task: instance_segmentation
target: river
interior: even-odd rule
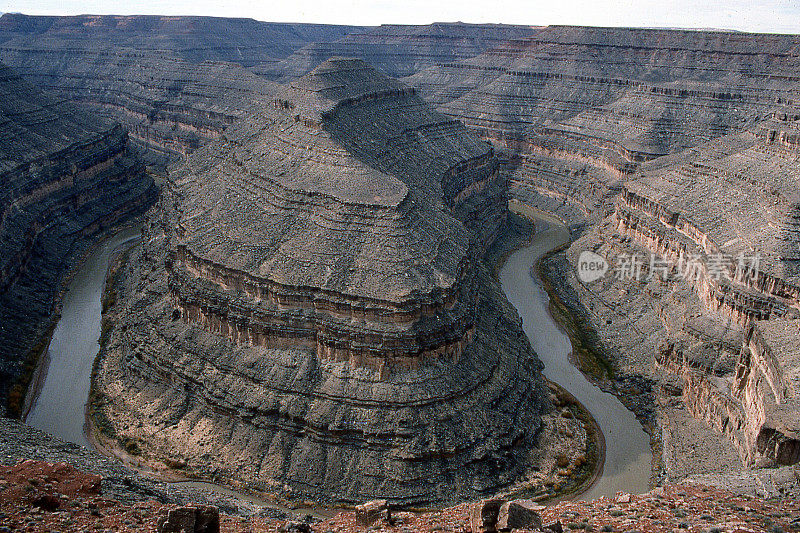
[[[604,392],[588,380],[584,374],[573,365],[570,359],[572,349],[571,342],[549,313],[549,297],[539,280],[531,276],[531,267],[547,252],[569,241],[569,232],[556,218],[543,215],[536,216],[537,233],[531,245],[513,253],[504,264],[500,274],[500,279],[503,290],[522,318],[524,330],[538,356],[545,366],[544,373],[547,378],[557,383],[578,399],[590,412],[605,436],[606,446],[605,461],[602,474],[580,498],[588,500],[613,495],[618,491],[641,493],[649,490],[652,454],[649,437],[635,417],[614,395]]]
[[[114,253],[123,246],[140,237],[141,233],[139,227],[124,230],[105,240],[90,253],[71,281],[63,298],[61,317],[55,329],[44,360],[41,374],[33,385],[38,393],[33,400],[25,420],[28,425],[35,427],[69,442],[91,447],[85,434],[86,406],[93,363],[98,352],[101,327],[101,300],[108,268]]]
[[[548,294],[530,274],[531,266],[544,254],[568,240],[568,231],[553,218],[540,218],[537,222],[538,231],[531,245],[512,254],[503,266],[500,277],[503,289],[523,319],[524,330],[545,366],[545,375],[574,395],[593,415],[605,436],[606,453],[603,473],[591,488],[581,496],[586,499],[613,495],[616,491],[643,492],[648,490],[651,456],[649,438],[633,415],[613,395],[603,392],[589,381],[570,361],[571,342],[550,316]],[[85,435],[85,410],[93,362],[98,352],[101,321],[101,297],[109,264],[115,252],[139,236],[139,229],[130,229],[117,234],[98,246],[71,281],[63,300],[61,319],[55,329],[44,363],[46,367],[37,386],[38,393],[27,415],[26,422],[64,440],[91,447]]]

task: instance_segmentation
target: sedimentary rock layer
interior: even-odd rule
[[[639,253],[642,276],[650,276],[649,253],[661,262],[672,261],[670,280],[605,279],[589,285],[579,282],[557,258],[549,270],[567,278],[555,284],[572,309],[598,330],[597,353],[614,354],[615,384],[620,390],[637,389],[625,397],[650,424],[672,424],[662,430],[671,447],[698,438],[687,419],[692,414],[729,439],[735,452],[746,466],[796,463],[800,448],[795,369],[798,304],[797,164],[798,148],[798,36],[631,29],[547,27],[524,39],[506,43],[471,59],[427,68],[405,79],[448,115],[461,120],[499,148],[513,198],[559,214],[578,230],[587,222],[592,224],[565,256],[575,266],[580,253],[588,248],[613,260]],[[675,280],[679,268],[693,267],[695,279]],[[693,469],[681,458],[668,475]],[[634,397],[651,395],[659,404],[647,406]],[[680,377],[674,382],[662,374],[665,367]],[[701,458],[694,467],[701,473],[706,463]],[[725,468],[727,458],[711,468]],[[629,386],[635,378],[646,386]]]
[[[739,341],[731,347],[720,346],[720,358],[726,352],[735,356],[736,364],[712,379],[712,364],[689,365],[682,349],[669,348],[658,357],[659,363],[677,372],[685,381],[683,396],[689,410],[730,437],[747,465],[793,464],[800,459],[800,403],[797,398],[797,385],[792,378],[797,357],[796,335],[800,306],[797,282],[797,161],[800,154],[790,143],[774,141],[793,138],[793,125],[780,116],[766,121],[752,132],[723,137],[696,150],[694,156],[679,158],[684,164],[663,168],[663,161],[653,170],[626,184],[614,216],[619,230],[676,265],[695,264],[695,272],[685,280],[694,287],[705,308],[742,328]]]
[[[409,88],[386,77],[359,60],[334,59],[288,85],[259,115],[229,128],[218,142],[196,152],[171,177],[170,189],[148,230],[147,247],[130,262],[120,287],[125,305],[114,312],[117,320],[97,381],[100,430],[137,441],[153,457],[183,456],[197,473],[232,478],[270,491],[285,484],[299,492],[348,501],[380,496],[404,502],[451,500],[489,492],[521,475],[541,424],[540,364],[530,350],[514,313],[479,259],[498,233],[507,213],[507,188],[491,146],[468,133],[464,126],[432,110]]]
[[[343,26],[268,23],[245,19],[197,17],[121,16],[36,17],[8,14],[0,18],[0,59],[20,72],[26,80],[66,100],[79,104],[93,113],[123,123],[134,143],[144,148],[147,161],[162,168],[219,135],[230,124],[252,107],[269,101],[273,85],[248,71],[245,67],[283,59],[291,52],[312,40],[335,39],[359,28]]]
[[[209,61],[191,63],[170,51],[137,50],[120,48],[76,50],[66,54],[61,50],[43,46],[36,48],[35,42],[25,46],[12,46],[7,40],[0,52],[0,56],[25,74],[28,81],[99,116],[124,124],[132,141],[143,149],[148,162],[163,168],[170,160],[176,160],[217,136],[250,108],[270,101],[274,85],[252,74],[236,64]]]
[[[54,16],[32,16],[21,14],[5,13],[0,20],[0,40],[6,48],[60,51],[65,55],[85,53],[102,55],[114,50],[173,52],[174,56],[191,63],[200,63],[204,61],[226,61],[249,66],[269,60],[282,59],[306,44],[325,40],[335,40],[355,31],[364,31],[363,27],[339,25],[264,22],[251,19],[190,16],[162,16],[158,15],[130,16],[104,15]]]
[[[503,40],[527,35],[531,30],[523,26],[444,24],[424,26],[384,26],[376,28],[306,24],[281,24],[242,19],[199,17],[119,16],[36,17],[7,14],[0,18],[0,59],[20,72],[27,81],[126,125],[133,141],[146,148],[149,162],[161,166],[218,137],[221,131],[255,104],[260,105],[270,100],[272,85],[263,78],[287,80],[307,72],[332,55],[358,56],[393,75],[408,75],[423,67],[477,55]]]
[[[357,29],[334,41],[316,41],[296,50],[284,60],[254,67],[252,71],[274,79],[287,79],[305,74],[322,62],[334,56],[361,58],[377,69],[392,77],[408,76],[422,69],[436,65],[442,65],[473,57],[513,39],[523,38],[533,33],[537,28],[529,26],[487,24],[435,23],[428,25],[382,25],[376,28]]]
[[[635,172],[640,163],[685,150],[725,135],[750,130],[777,111],[786,114],[799,97],[795,80],[800,76],[800,64],[794,51],[799,43],[796,36],[740,34],[736,33],[553,26],[539,29],[532,37],[504,43],[474,58],[424,69],[404,80],[419,89],[425,98],[440,105],[441,112],[459,119],[497,145],[531,163],[519,166],[518,179],[539,186],[539,157],[562,159],[584,162],[591,181],[599,182],[590,172],[595,166],[617,174],[617,179],[600,178],[612,187],[599,193],[594,186],[572,197],[578,210],[595,208],[598,200],[617,193],[619,180]],[[553,191],[570,186],[568,178]]]
[[[681,153],[647,162],[623,185],[610,216],[575,243],[566,255],[574,265],[587,248],[608,258],[614,270],[601,281],[582,283],[573,278],[569,283],[581,297],[578,306],[596,328],[607,347],[620,354],[617,365],[634,360],[636,371],[650,376],[660,403],[660,418],[669,446],[681,445],[680,440],[697,436],[696,430],[678,426],[681,408],[729,439],[742,464],[748,468],[792,464],[800,460],[800,406],[796,379],[798,314],[795,203],[798,153],[789,140],[794,137],[791,115],[780,113],[764,120],[749,131],[724,136]],[[651,368],[650,356],[658,367],[679,376],[679,383],[668,383]],[[669,476],[692,466],[675,466],[669,457]],[[675,406],[670,396],[681,395],[682,407]],[[665,457],[672,455],[672,449],[664,449]]]
[[[108,123],[42,94],[6,66],[0,64],[0,177],[4,185],[0,198],[0,337],[1,348],[0,389],[4,405],[8,402],[11,414],[18,414],[32,369],[46,344],[46,334],[51,326],[61,282],[67,270],[92,241],[93,236],[148,207],[157,193],[151,179],[145,175],[142,162],[129,152],[126,132],[118,125]]]

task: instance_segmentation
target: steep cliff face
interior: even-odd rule
[[[105,122],[42,94],[7,67],[0,64],[0,178],[4,185],[0,198],[0,341],[2,347],[0,393],[11,414],[18,415],[32,369],[46,344],[46,335],[51,326],[62,279],[69,268],[92,241],[92,237],[120,221],[145,210],[157,195],[152,180],[145,175],[142,163],[128,151],[127,136],[120,126]]]
[[[96,382],[100,431],[134,440],[155,457],[183,456],[197,473],[234,479],[269,491],[287,485],[302,493],[347,501],[382,496],[409,503],[470,497],[512,482],[524,471],[541,425],[540,414],[546,402],[540,390],[539,364],[522,334],[518,319],[479,259],[506,217],[507,192],[492,148],[457,123],[433,111],[411,90],[357,60],[335,59],[288,85],[260,114],[227,130],[218,142],[193,154],[171,178],[172,188],[162,201],[161,217],[150,222],[146,249],[126,269],[123,302]]]
[[[463,121],[499,149],[513,198],[557,214],[584,232],[564,255],[553,258],[547,268],[559,296],[594,329],[597,353],[612,354],[614,376],[610,383],[652,428],[655,442],[663,440],[666,476],[678,479],[688,474],[734,468],[791,464],[800,460],[795,374],[798,306],[797,160],[798,36],[655,30],[548,27],[525,39],[509,42],[474,58],[422,70],[404,80],[440,106],[439,111]],[[574,275],[581,251],[603,254],[610,263],[609,275],[589,284]],[[708,442],[716,462],[693,450],[698,441]],[[705,423],[711,431],[691,420],[693,416]],[[637,265],[622,264],[636,256]],[[683,279],[688,264],[692,277]]]
[[[38,17],[7,14],[0,18],[0,60],[18,70],[28,81],[126,126],[133,141],[145,148],[149,161],[162,167],[219,136],[220,132],[252,107],[270,100],[274,87],[265,78],[285,80],[304,74],[332,55],[358,56],[392,75],[408,75],[423,67],[476,55],[504,40],[530,34],[529,27],[493,25],[440,24],[425,26],[384,26],[376,28],[306,24],[281,24],[242,19],[199,17],[119,16]]]
[[[282,59],[310,42],[339,39],[355,31],[364,31],[362,27],[337,25],[263,22],[250,19],[189,16],[162,16],[156,15],[136,16],[97,15],[61,16],[35,16],[7,13],[0,18],[0,41],[5,49],[60,52],[63,58],[74,53],[102,54],[118,49],[145,51],[173,52],[174,56],[191,63],[200,63],[204,61],[229,61],[248,67],[265,61]]]
[[[96,114],[124,124],[132,141],[143,151],[149,163],[162,167],[181,158],[206,143],[219,137],[224,129],[247,113],[251,108],[268,103],[274,90],[274,85],[233,64],[207,62],[192,64],[165,54],[148,55],[115,51],[109,56],[88,58],[73,56],[64,60],[57,72],[51,74],[37,73],[43,61],[47,62],[53,58],[39,56],[16,59],[32,81]]]
[[[798,196],[796,163],[799,153],[790,143],[774,141],[792,139],[792,125],[774,117],[752,132],[724,137],[696,149],[694,157],[681,157],[682,165],[655,169],[626,184],[614,215],[619,231],[675,265],[694,265],[694,272],[685,281],[693,287],[703,305],[721,322],[728,321],[728,330],[739,331],[737,341],[728,346],[721,345],[711,364],[695,364],[692,346],[668,348],[657,356],[658,363],[678,373],[684,380],[683,399],[691,412],[730,437],[746,465],[770,466],[796,463],[800,458],[800,403],[794,378],[798,347],[795,341],[800,310],[798,298],[796,200]],[[734,359],[735,365],[714,368],[719,359]]]

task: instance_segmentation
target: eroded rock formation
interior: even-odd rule
[[[519,25],[447,23],[435,23],[421,26],[384,24],[378,27],[357,29],[338,39],[329,41],[316,41],[296,50],[284,60],[254,67],[253,71],[272,79],[289,79],[305,74],[322,62],[334,56],[361,58],[386,74],[395,77],[409,76],[422,69],[436,65],[446,65],[453,62],[473,57],[513,39],[525,38],[538,28]]]
[[[696,157],[683,157],[684,164],[672,168],[655,170],[626,185],[614,215],[619,231],[676,265],[694,264],[695,270],[684,280],[693,287],[703,305],[726,328],[715,334],[710,327],[682,327],[689,339],[704,333],[711,338],[724,338],[713,357],[697,358],[694,342],[672,343],[660,352],[657,362],[678,373],[684,380],[683,399],[691,412],[730,437],[745,464],[768,466],[792,464],[800,461],[800,409],[796,382],[798,347],[795,338],[800,329],[800,304],[798,300],[796,207],[799,151],[789,144],[774,141],[792,137],[792,126],[772,118],[754,131],[722,138],[700,148]],[[732,364],[717,364],[727,358]]]
[[[553,258],[546,267],[557,293],[592,333],[583,338],[611,363],[612,377],[604,384],[617,391],[651,429],[654,441],[663,443],[664,470],[672,478],[730,468],[792,464],[800,460],[800,412],[796,398],[796,333],[798,329],[797,138],[798,37],[711,32],[549,27],[526,39],[510,42],[475,58],[425,69],[407,79],[446,114],[462,120],[499,148],[514,198],[564,217],[579,238],[565,255]],[[580,283],[572,269],[585,249],[604,255],[612,263],[609,275],[591,284]],[[638,255],[636,271],[613,270],[622,258]],[[691,420],[690,414],[730,440],[730,444]],[[697,441],[708,442],[708,453],[694,452]],[[676,279],[691,266],[692,279]]]
[[[143,164],[129,150],[126,133],[118,124],[108,123],[40,93],[5,65],[0,64],[0,179],[3,185],[0,201],[0,348],[0,394],[11,415],[19,415],[33,367],[46,347],[63,279],[68,270],[93,241],[93,237],[149,207],[157,194],[152,181],[145,175]]]
[[[555,291],[591,331],[587,338],[614,370],[605,385],[620,394],[661,443],[664,475],[675,479],[739,467],[797,462],[797,279],[798,36],[684,31],[562,27],[532,28],[438,24],[426,27],[312,28],[211,19],[113,17],[56,19],[5,15],[0,21],[0,58],[22,69],[27,80],[124,123],[154,163],[179,158],[215,139],[219,143],[188,160],[163,203],[164,221],[153,219],[145,254],[134,259],[121,288],[131,298],[108,354],[129,371],[117,386],[109,374],[105,393],[125,406],[113,415],[108,427],[127,435],[166,435],[153,449],[192,456],[211,471],[253,479],[264,473],[303,489],[306,483],[343,498],[380,495],[379,457],[390,455],[395,478],[443,480],[472,452],[481,468],[495,451],[484,453],[470,448],[490,425],[453,440],[441,406],[463,396],[477,408],[501,396],[497,375],[510,351],[485,359],[475,356],[489,343],[517,345],[516,333],[491,286],[476,259],[502,221],[506,179],[513,198],[561,215],[572,227],[576,239],[569,251],[546,262]],[[699,278],[689,283],[653,276],[643,282],[609,276],[591,286],[577,282],[572,268],[586,248],[608,257],[654,252],[659,260],[693,261]],[[356,55],[395,75],[412,74],[401,84],[373,80],[354,93],[325,84],[316,73],[286,90],[267,81],[302,74],[333,54]],[[393,412],[386,403],[378,411],[392,430],[360,429],[375,398],[397,398],[405,398]],[[327,465],[348,460],[369,474],[362,486],[344,486],[343,473]],[[462,121],[494,145],[494,150],[467,141],[452,118]],[[141,426],[124,414],[163,394]],[[761,255],[754,274],[737,270],[737,255]],[[213,35],[221,26],[232,32],[231,44],[256,43],[238,51]],[[414,90],[437,105],[449,119],[422,109]],[[319,478],[304,478],[297,464],[309,457]],[[226,135],[228,125],[251,113],[260,117]],[[326,414],[340,413],[346,398],[359,398],[334,425]],[[497,319],[501,338],[487,339],[480,331]],[[198,442],[223,451],[218,458],[197,451]],[[323,441],[335,442],[336,458],[321,453]],[[500,410],[523,400],[515,388]],[[269,379],[278,384],[268,393],[254,393]],[[411,439],[408,428],[424,428],[425,437]],[[418,394],[424,377],[436,393]],[[265,449],[255,435],[274,435]],[[433,475],[426,467],[435,459],[442,465]],[[268,372],[261,359],[281,362]]]
[[[461,121],[515,156],[512,179],[523,185],[519,196],[562,211],[572,219],[595,217],[608,209],[623,182],[642,162],[656,160],[728,134],[750,130],[798,98],[795,80],[800,74],[800,64],[794,51],[799,44],[796,36],[687,31],[553,26],[540,29],[527,38],[506,42],[474,58],[424,69],[404,80],[427,99],[440,105],[439,110]]]
[[[162,199],[161,215],[151,220],[143,253],[129,262],[120,287],[125,305],[115,311],[116,324],[97,378],[96,421],[104,437],[126,436],[154,457],[183,456],[198,474],[234,479],[271,492],[285,484],[298,492],[351,502],[379,496],[406,503],[473,497],[510,483],[524,473],[541,424],[540,415],[546,403],[540,384],[540,364],[532,353],[515,314],[479,259],[495,238],[507,214],[507,188],[492,147],[469,133],[463,125],[432,110],[412,89],[380,74],[360,60],[334,59],[288,85],[261,113],[228,129],[218,142],[196,152],[171,177],[171,186]]]
[[[120,16],[37,17],[18,14],[6,14],[0,17],[0,60],[18,70],[27,81],[127,126],[131,139],[144,149],[149,162],[163,168],[169,161],[174,161],[216,137],[234,120],[252,113],[249,108],[271,100],[274,86],[267,79],[285,81],[305,73],[333,55],[359,56],[390,75],[407,75],[428,66],[474,56],[507,39],[527,35],[531,28],[520,26],[451,24],[420,26],[382,26],[378,28],[308,24],[281,24],[242,19],[202,17]]]
[[[214,19],[203,17],[117,17],[113,16],[35,17],[8,14],[0,18],[0,58],[23,74],[28,81],[95,114],[124,124],[133,142],[143,149],[147,162],[162,168],[216,137],[250,107],[270,100],[273,85],[243,68],[274,54],[281,57],[306,41],[301,38],[306,31],[319,38],[323,35],[312,27],[262,23],[241,19]],[[347,28],[330,27],[331,32],[344,32]]]

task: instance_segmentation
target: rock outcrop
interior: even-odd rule
[[[684,164],[652,171],[626,184],[614,215],[619,231],[675,265],[694,265],[683,281],[693,287],[702,303],[717,319],[711,321],[727,325],[719,336],[708,325],[691,327],[698,321],[690,321],[681,329],[692,338],[704,334],[719,338],[717,354],[702,357],[690,343],[672,343],[659,353],[658,363],[678,373],[684,380],[683,397],[690,412],[730,437],[746,465],[775,466],[800,462],[800,405],[796,379],[799,348],[795,338],[800,328],[796,207],[798,172],[796,164],[800,151],[774,140],[792,138],[791,127],[772,119],[754,131],[722,138],[696,150],[696,157],[683,157]],[[719,363],[727,358],[735,361],[730,365]]]
[[[380,497],[402,503],[454,500],[487,493],[516,480],[528,466],[547,400],[541,386],[540,363],[532,353],[515,314],[482,264],[481,256],[496,237],[507,214],[507,188],[492,147],[474,137],[460,124],[432,110],[409,88],[379,73],[360,60],[334,59],[292,83],[258,115],[227,129],[219,141],[194,153],[172,176],[159,213],[148,225],[145,249],[129,262],[119,289],[124,303],[112,312],[116,323],[96,379],[95,421],[102,436],[134,438],[151,457],[182,456],[198,474],[233,479],[271,492],[286,486],[297,492],[350,502]]]
[[[123,533],[142,531],[163,531],[247,533],[253,531],[273,531],[295,533],[338,531],[349,533],[408,530],[423,533],[435,533],[443,530],[479,532],[483,526],[470,526],[471,505],[467,503],[452,507],[421,512],[399,511],[388,517],[385,513],[374,522],[365,523],[358,509],[341,511],[321,521],[308,515],[300,519],[277,518],[259,509],[246,515],[233,515],[229,509],[194,505],[177,507],[159,502],[152,498],[145,501],[129,487],[129,494],[95,490],[100,477],[63,463],[48,461],[22,461],[16,464],[0,465],[0,510],[4,527],[40,533],[56,531],[103,529]],[[622,493],[613,498],[604,498],[592,501],[562,501],[549,506],[538,506],[526,500],[512,500],[502,505],[516,511],[513,521],[510,512],[504,525],[495,505],[493,518],[499,531],[515,531],[519,533],[561,533],[568,530],[585,529],[619,531],[633,526],[651,533],[670,533],[676,530],[709,529],[763,532],[794,530],[800,523],[800,503],[795,492],[775,499],[742,495],[702,485],[685,484],[659,487],[648,493],[637,495]],[[39,506],[34,501],[47,496],[59,499],[60,507],[56,513]],[[168,516],[177,528],[158,527],[159,516]]]
[[[420,89],[422,96],[440,106],[438,110],[461,121],[513,155],[511,178],[523,186],[520,191],[524,199],[561,209],[571,218],[592,218],[606,210],[620,190],[620,184],[643,163],[674,154],[725,135],[751,130],[777,110],[785,114],[797,100],[796,80],[800,74],[800,64],[794,51],[798,45],[798,36],[689,31],[554,26],[538,29],[531,37],[507,42],[471,59],[425,68],[403,81]]]
[[[117,124],[109,123],[41,93],[6,66],[0,64],[0,179],[4,185],[0,199],[0,348],[0,396],[10,415],[19,415],[33,368],[47,345],[65,275],[99,234],[136,214],[144,212],[154,200],[157,192],[142,163],[129,149],[125,131]]]
[[[670,478],[740,467],[790,465],[800,460],[800,406],[796,399],[798,292],[797,174],[798,136],[796,36],[756,35],[716,32],[548,27],[529,38],[511,42],[471,59],[426,69],[404,80],[441,105],[438,110],[462,121],[494,144],[503,159],[502,171],[510,178],[512,198],[557,214],[573,225],[577,239],[565,255],[552,258],[546,268],[556,292],[590,331],[585,338],[614,370],[605,385],[618,391],[664,445],[663,462]],[[590,284],[580,282],[572,269],[585,249],[603,255],[612,263],[608,276]],[[687,449],[705,438],[720,454],[716,464]],[[690,417],[704,421],[713,432],[696,425]],[[621,264],[635,255],[639,266]]]

